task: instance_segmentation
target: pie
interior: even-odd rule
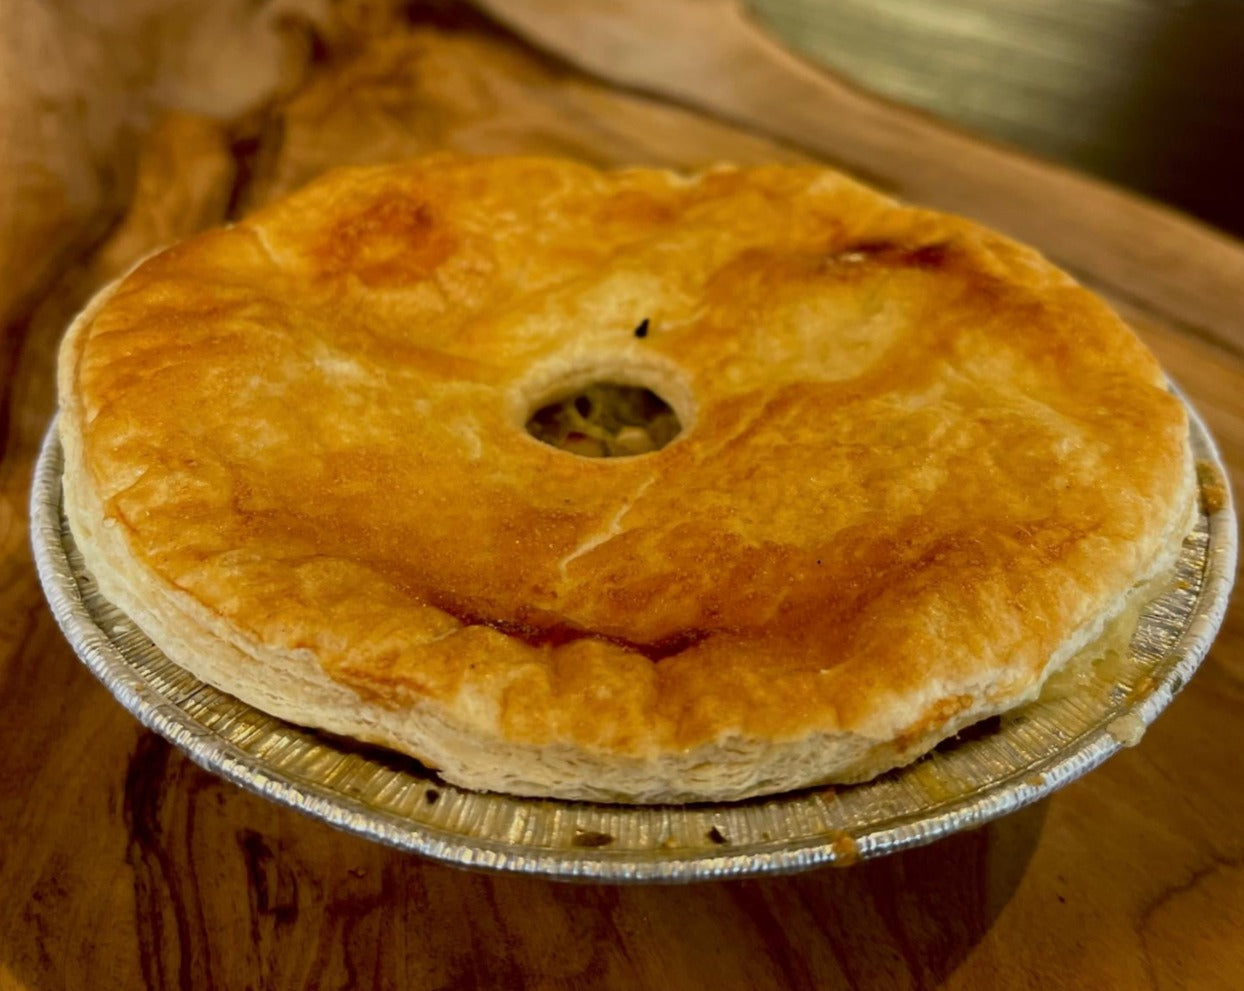
[[[559,159],[434,156],[400,164],[337,170],[231,226],[204,233],[150,257],[96,298],[72,326],[61,349],[59,428],[65,454],[65,513],[97,584],[175,663],[273,716],[409,754],[465,788],[572,799],[641,803],[739,799],[822,783],[861,781],[913,760],[959,729],[1032,700],[1050,674],[1092,643],[1172,566],[1196,506],[1186,415],[1153,356],[1110,308],[1033,251],[965,220],[900,204],[830,170],[802,166],[718,167],[690,176],[649,169],[606,171]]]

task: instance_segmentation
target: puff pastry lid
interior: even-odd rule
[[[95,564],[148,599],[175,601],[189,641],[169,649],[192,664],[194,636],[233,644],[242,685],[262,676],[262,665],[304,664],[358,705],[324,718],[309,701],[302,720],[404,748],[475,787],[630,800],[738,796],[821,780],[855,780],[911,758],[966,723],[1023,701],[1177,546],[1190,498],[1186,419],[1150,353],[1108,307],[1034,252],[963,220],[901,205],[836,173],[811,167],[717,168],[689,178],[655,170],[603,172],[565,160],[440,158],[336,172],[233,226],[199,235],[143,262],[76,323],[61,356],[62,430],[76,487],[116,539]],[[540,402],[602,379],[651,387],[678,412],[683,432],[663,450],[628,458],[583,458],[535,441],[523,424]],[[383,727],[413,718],[467,742],[448,758]],[[743,762],[727,783],[700,763]]]

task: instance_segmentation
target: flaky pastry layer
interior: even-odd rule
[[[653,170],[602,172],[564,160],[432,158],[400,165],[335,171],[285,201],[150,258],[100,296],[70,328],[59,365],[66,513],[98,584],[171,658],[205,680],[274,715],[411,753],[466,787],[570,798],[644,802],[739,798],[823,782],[862,780],[912,759],[965,725],[1033,698],[1047,675],[1096,636],[1178,552],[1195,500],[1185,417],[1150,353],[1106,306],[1033,252],[963,220],[900,205],[838,174],[814,168],[715,169],[689,178]],[[587,459],[538,443],[523,427],[539,404],[596,380],[648,386],[672,404],[684,431],[663,450],[628,458]]]

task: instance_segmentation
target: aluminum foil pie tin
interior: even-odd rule
[[[245,788],[355,834],[455,865],[568,879],[627,881],[685,881],[790,872],[826,864],[843,865],[912,847],[989,821],[1040,799],[1100,764],[1122,747],[1133,745],[1199,667],[1223,619],[1236,567],[1236,520],[1222,461],[1202,421],[1190,410],[1192,440],[1201,490],[1200,511],[1170,581],[1141,613],[1124,648],[1107,663],[1081,665],[1072,691],[1044,693],[1038,701],[951,740],[919,762],[863,785],[814,789],[734,803],[652,806],[619,806],[474,793],[446,783],[411,759],[300,728],[275,719],[196,679],[167,659],[126,616],[100,595],[81,561],[62,511],[62,453],[53,425],[38,459],[32,488],[31,529],[38,572],[53,613],[79,657],[127,710],[202,766]]]

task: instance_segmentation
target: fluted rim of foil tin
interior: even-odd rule
[[[275,720],[190,676],[163,657],[137,629],[96,591],[80,563],[61,508],[62,453],[53,422],[42,447],[31,487],[31,531],[37,571],[53,613],[76,653],[125,708],[201,766],[252,791],[359,835],[455,865],[567,879],[623,881],[684,881],[790,872],[825,864],[843,865],[909,848],[982,824],[1030,804],[1098,766],[1122,747],[1134,744],[1200,666],[1223,620],[1235,574],[1237,547],[1235,510],[1221,457],[1200,417],[1189,407],[1191,437],[1201,490],[1200,513],[1168,587],[1142,611],[1121,669],[1083,698],[1043,699],[1007,716],[994,732],[962,742],[871,783],[838,789],[823,788],[743,802],[676,806],[617,806],[472,793],[445,783],[412,761],[378,753]]]

